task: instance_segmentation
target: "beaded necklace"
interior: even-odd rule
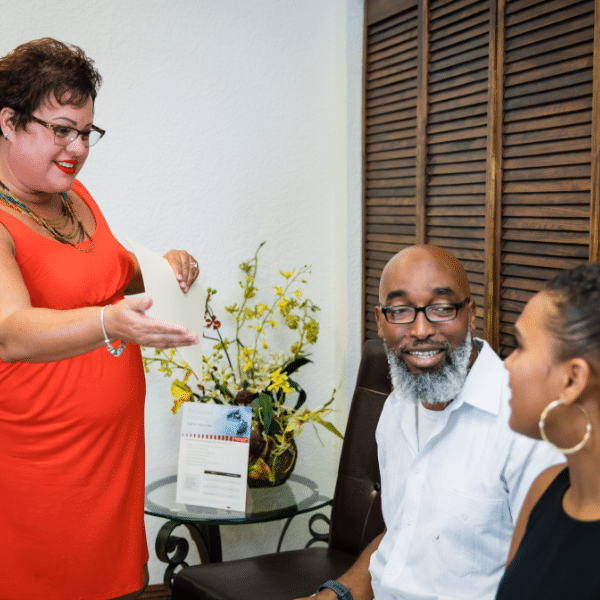
[[[74,224],[77,220],[77,226],[74,231],[67,234],[63,233],[58,230],[59,220],[46,220],[38,215],[23,203],[19,201],[10,195],[0,191],[0,203],[5,205],[22,214],[29,216],[37,224],[52,235],[59,242],[70,245],[78,250],[86,253],[91,251],[94,247],[94,243],[92,238],[85,229],[83,224],[75,210],[72,202],[65,192],[60,193],[62,201],[62,211],[63,215],[68,217],[69,221]],[[79,237],[83,241],[87,238],[90,242],[89,248],[81,248],[69,240]]]

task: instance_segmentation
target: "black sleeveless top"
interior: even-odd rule
[[[531,512],[524,536],[515,556],[508,566],[497,591],[496,600],[600,600],[600,521],[584,522],[569,517],[562,508],[562,499],[569,486],[569,471],[567,467],[558,475],[541,497]]]

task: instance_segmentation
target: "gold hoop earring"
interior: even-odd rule
[[[543,440],[549,443],[562,453],[566,455],[569,455],[578,451],[585,445],[591,436],[592,428],[592,424],[590,421],[588,413],[583,406],[577,404],[573,405],[582,411],[586,419],[586,431],[583,439],[576,445],[570,448],[561,448],[552,443],[548,438],[544,429],[547,416],[550,411],[560,405],[564,405],[566,403],[561,398],[550,403],[544,410],[541,415],[539,423],[539,427]]]

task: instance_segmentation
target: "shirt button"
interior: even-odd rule
[[[466,514],[462,514],[461,516],[462,520],[466,522],[468,519],[468,515]]]
[[[407,519],[406,523],[408,524],[406,525],[412,525],[412,519]]]

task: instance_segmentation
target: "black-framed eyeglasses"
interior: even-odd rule
[[[381,307],[380,309],[387,321],[392,324],[409,324],[414,322],[418,313],[422,311],[429,322],[441,322],[450,321],[456,318],[459,309],[468,304],[471,298],[467,298],[461,302],[457,303],[448,302],[433,304],[421,307],[409,306],[406,305]]]
[[[82,131],[70,126],[59,124],[52,124],[33,116],[30,118],[35,122],[45,127],[53,132],[55,143],[60,146],[68,146],[80,136],[85,147],[92,147],[103,137],[106,131],[92,124],[91,129]]]

